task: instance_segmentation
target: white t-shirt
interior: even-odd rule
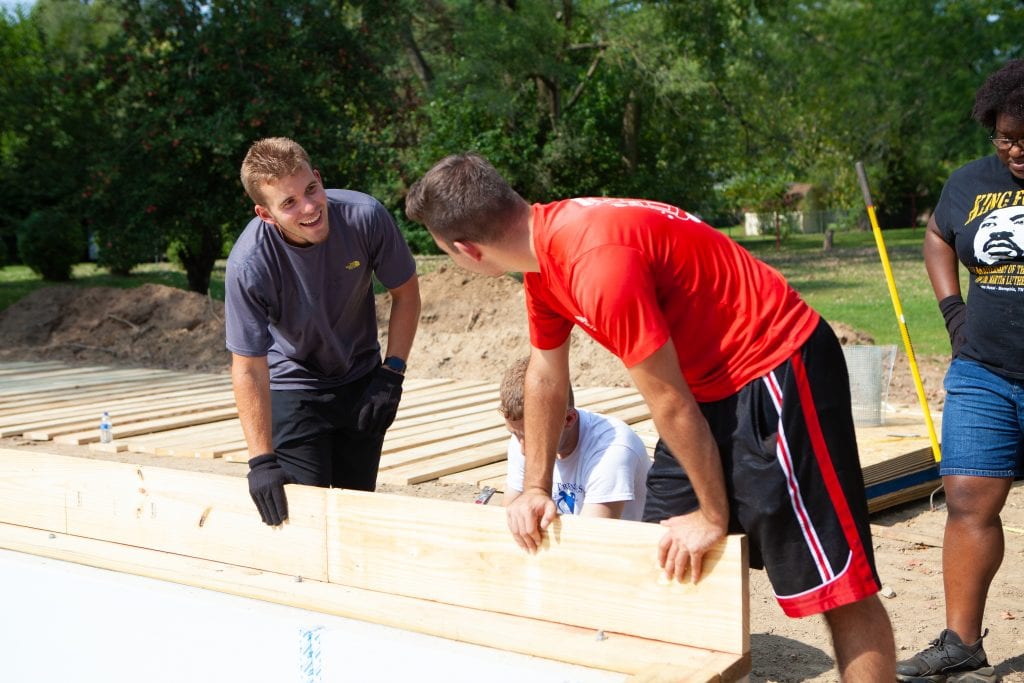
[[[651,462],[643,442],[627,424],[618,419],[578,409],[580,432],[578,444],[572,453],[566,457],[556,459],[553,474],[552,496],[560,514],[580,514],[586,503],[606,503],[626,501],[621,519],[641,521],[646,495],[646,478]],[[511,436],[508,449],[507,488],[521,492],[523,488],[525,461],[518,440]]]

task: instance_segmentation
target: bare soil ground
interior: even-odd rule
[[[223,305],[199,295],[155,284],[129,290],[56,286],[37,291],[0,313],[0,360],[59,360],[74,364],[154,367],[197,372],[228,372],[229,356],[223,345]],[[445,377],[498,382],[508,362],[529,350],[521,285],[514,278],[484,279],[446,266],[420,277],[424,309],[409,369],[409,377]],[[936,495],[934,511],[926,500],[872,515],[872,523],[884,529],[873,540],[879,572],[892,597],[883,599],[893,620],[899,656],[905,658],[937,636],[944,624],[940,546],[945,515],[941,493]],[[776,604],[763,572],[753,571],[751,581],[752,681],[837,681],[828,633],[821,618],[787,619]],[[1006,542],[1006,557],[990,592],[985,624],[991,631],[985,642],[990,658],[1006,681],[1024,682],[1024,613],[1018,590],[1024,580],[1024,486],[1015,486],[1003,514]],[[628,374],[608,352],[581,335],[574,339],[572,357],[574,383],[579,386],[628,386]],[[942,410],[942,378],[947,361],[946,357],[923,357],[917,361],[931,410]],[[913,407],[919,403],[905,354],[899,354],[889,392],[889,403]],[[471,501],[473,487],[432,484],[386,489],[398,493]],[[233,463],[162,458],[159,464],[242,475],[245,468]],[[833,326],[844,343],[873,343],[869,338],[836,320]],[[36,448],[62,452],[76,449],[4,438],[0,447]],[[382,321],[389,305],[385,294],[379,298]],[[880,305],[880,316],[890,313]]]

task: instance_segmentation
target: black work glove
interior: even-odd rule
[[[264,523],[271,526],[279,525],[288,518],[287,502],[284,490],[285,483],[292,483],[292,479],[287,475],[278,462],[275,454],[269,453],[254,457],[249,462],[250,470],[247,476],[249,484],[250,494],[259,512]]]
[[[382,365],[375,372],[362,397],[357,419],[357,427],[360,431],[377,434],[384,433],[393,422],[395,418],[402,392],[403,375],[393,371]]]
[[[940,301],[938,305],[942,313],[951,343],[952,357],[956,358],[966,340],[966,331],[965,327],[966,315],[966,305],[961,295],[952,295]]]

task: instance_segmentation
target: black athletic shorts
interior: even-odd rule
[[[823,320],[803,347],[787,361],[725,400],[701,404],[701,409],[710,426],[721,455],[730,507],[730,531],[748,534],[751,566],[766,569],[778,602],[788,616],[800,617],[824,612],[875,594],[881,588],[874,562],[866,499],[851,411],[849,381],[843,352],[829,325]],[[697,501],[687,476],[661,439],[648,478],[644,520],[654,522],[697,509]]]
[[[375,373],[371,372],[359,380],[331,390],[288,390],[271,392],[272,430],[274,450],[283,469],[299,483],[317,486],[373,491],[375,487],[384,435],[360,432],[355,426],[362,395]]]

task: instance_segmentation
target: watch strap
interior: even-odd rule
[[[396,356],[389,356],[383,360],[383,365],[393,371],[403,375],[406,369],[406,364],[404,360]]]

